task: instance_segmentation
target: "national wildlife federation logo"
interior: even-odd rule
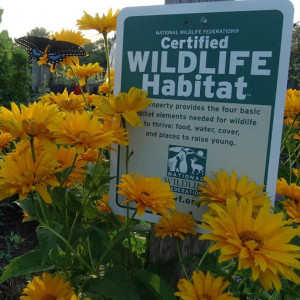
[[[168,154],[168,159],[167,174],[166,181],[168,181],[173,191],[185,194],[194,195],[198,195],[198,184],[203,181],[203,177],[205,176],[206,166],[207,153],[207,149],[169,145]]]

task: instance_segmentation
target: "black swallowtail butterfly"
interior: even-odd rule
[[[15,42],[26,48],[29,54],[30,60],[34,59],[38,61],[42,57],[43,57],[46,50],[47,55],[47,62],[51,64],[55,67],[56,64],[60,62],[65,58],[69,56],[86,56],[86,51],[81,47],[73,43],[65,41],[59,41],[55,39],[50,39],[42,37],[34,36],[28,36],[15,39]]]

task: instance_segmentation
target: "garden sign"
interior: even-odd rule
[[[212,177],[212,172],[217,172],[223,169],[230,173],[234,169],[238,176],[248,175],[250,181],[265,185],[269,195],[274,198],[275,192],[289,59],[292,27],[293,8],[290,2],[285,0],[262,1],[229,1],[127,8],[121,11],[118,17],[115,84],[115,92],[123,91],[127,92],[132,86],[146,90],[153,101],[149,107],[139,113],[144,127],[128,127],[130,142],[130,150],[134,152],[129,161],[129,171],[150,176],[161,177],[163,181],[168,182],[176,195],[176,209],[182,212],[191,213],[196,221],[200,221],[204,209],[193,204],[198,193],[197,188],[205,176]],[[125,146],[112,155],[111,176],[115,177],[111,185],[111,196],[116,194],[116,186],[125,170]],[[123,196],[116,195],[111,207],[117,214],[126,215],[126,207],[121,204],[124,200]],[[156,223],[159,217],[148,212],[141,218]]]

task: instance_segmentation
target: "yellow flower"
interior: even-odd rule
[[[151,99],[147,98],[148,93],[141,90],[133,87],[126,93],[119,93],[117,97],[109,93],[108,97],[102,96],[100,101],[97,101],[95,109],[95,114],[103,117],[109,115],[115,116],[118,115],[122,115],[125,120],[133,126],[143,126],[137,113],[145,108],[152,103]]]
[[[92,117],[89,113],[85,111],[81,114],[77,112],[73,113],[65,113],[65,119],[59,119],[56,124],[55,124],[50,127],[52,132],[56,138],[56,141],[61,144],[68,145],[72,145],[76,147],[78,153],[82,153],[88,148],[108,148],[114,140],[114,131],[106,131],[102,128],[102,124],[98,120],[96,117]]]
[[[47,190],[48,184],[52,187],[60,185],[56,178],[55,174],[58,170],[58,163],[55,156],[55,152],[51,151],[37,151],[35,154],[36,158],[34,162],[29,142],[27,140],[28,147],[25,147],[23,142],[21,145],[21,151],[18,150],[18,144],[16,150],[16,151],[6,155],[0,163],[0,201],[13,195],[19,194],[20,201],[21,200],[25,199],[31,191],[37,191],[46,203],[51,203],[52,199]],[[18,152],[18,156],[14,154]]]
[[[5,147],[9,146],[10,142],[14,140],[14,139],[10,133],[2,132],[0,132],[0,153]]]
[[[297,201],[300,201],[300,187],[298,186],[294,183],[291,183],[290,186],[284,178],[280,178],[282,179],[277,179],[277,182],[276,193],[287,197],[293,199]]]
[[[85,177],[86,170],[82,168],[88,163],[86,161],[76,159],[74,166],[75,167],[68,176],[63,186],[75,187],[74,186],[75,183],[81,183],[84,181]],[[73,163],[76,153],[76,149],[74,148],[68,148],[60,147],[58,151],[57,149],[56,155],[59,166],[62,172],[66,169],[71,167]]]
[[[104,194],[102,198],[102,200],[97,200],[97,209],[106,213],[110,214],[112,212],[110,207],[109,206],[109,194]]]
[[[103,161],[103,157],[102,156],[98,157],[99,155],[99,151],[98,149],[88,148],[86,152],[79,154],[77,160],[80,161],[82,160],[84,165],[85,165],[89,162],[93,162],[95,163],[98,159],[100,163],[101,162]]]
[[[187,214],[176,211],[172,213],[164,215],[165,216],[160,217],[159,222],[160,223],[155,224],[155,236],[164,238],[167,236],[176,236],[183,240],[185,239],[184,234],[196,234],[196,223],[193,219],[192,215]]]
[[[288,215],[291,219],[291,221],[297,224],[298,224],[298,228],[300,229],[300,202],[292,200],[293,199],[287,199],[281,202],[283,205]]]
[[[119,12],[119,10],[116,11],[114,15],[112,12],[112,9],[109,9],[107,16],[103,14],[101,18],[98,13],[93,17],[86,12],[84,10],[84,15],[81,19],[77,20],[77,26],[82,30],[89,30],[91,29],[98,30],[99,33],[103,33],[105,34],[116,30],[117,20],[117,16]]]
[[[82,64],[84,65],[80,65],[78,64],[72,67],[74,72],[76,75],[76,76],[80,77],[80,86],[84,86],[86,83],[88,77],[99,74],[103,72],[103,68],[100,66],[98,62],[94,64],[90,63],[88,65]],[[67,73],[67,77],[74,77],[74,75],[71,69],[68,69]]]
[[[21,104],[20,109],[15,103],[11,103],[11,110],[6,109],[5,107],[1,107],[0,116],[0,128],[3,132],[7,132],[11,134],[14,138],[18,138],[37,137],[42,141],[49,141],[52,137],[49,131],[48,127],[56,121],[58,117],[60,117],[57,105],[49,105],[45,103],[35,102],[27,106]]]
[[[135,202],[137,209],[137,215],[142,216],[145,212],[146,209],[148,209],[154,214],[160,213],[161,214],[167,214],[171,210],[175,210],[175,194],[172,192],[168,183],[163,183],[160,178],[152,177],[148,178],[143,175],[139,178],[138,174],[131,173],[122,176],[120,184],[116,186],[119,188],[118,193],[123,195],[127,198],[121,205],[131,202]]]
[[[55,33],[51,35],[52,40],[54,38],[59,41],[65,41],[73,43],[79,46],[82,46],[86,44],[90,44],[91,42],[92,41],[88,39],[83,36],[82,32],[78,31],[70,30],[66,30],[64,29],[59,32],[55,32]]]
[[[109,92],[109,83],[110,82],[106,81],[102,83],[103,84],[99,86],[98,91],[99,94],[105,94],[105,95],[112,92],[113,90],[113,84],[111,84],[111,88]]]
[[[97,200],[97,206],[96,208],[100,211],[104,212],[108,214],[111,214],[112,212],[111,208],[109,206],[109,194],[105,194],[102,196],[102,200]],[[118,218],[123,222],[125,222],[125,217],[123,216],[117,215]]]
[[[44,272],[41,278],[35,275],[33,279],[23,290],[20,300],[78,300],[78,299],[74,292],[74,288],[70,284],[70,283],[63,278],[57,274],[54,277],[50,274]]]
[[[199,188],[199,201],[196,202],[202,204],[216,203],[225,205],[228,198],[235,197],[238,199],[242,198],[251,199],[255,207],[261,207],[265,202],[270,203],[270,199],[266,197],[266,193],[262,192],[264,185],[257,186],[255,182],[248,182],[248,176],[243,176],[241,179],[237,178],[236,172],[232,170],[231,177],[223,168],[220,172],[216,173],[212,172],[214,178],[212,179],[205,177],[203,178],[205,183],[202,184]]]
[[[288,126],[293,126],[294,128],[299,126],[299,121],[295,121],[294,118],[290,118],[286,117],[288,118],[284,118],[283,123],[287,125]]]
[[[286,93],[285,108],[284,112],[284,116],[288,118],[293,118],[300,113],[300,91],[295,89],[288,89]]]
[[[300,247],[292,244],[288,244],[298,233],[297,229],[287,226],[288,222],[284,221],[284,215],[282,212],[275,214],[270,213],[269,205],[264,205],[259,211],[255,219],[253,216],[253,207],[251,201],[247,201],[243,198],[238,201],[235,197],[227,200],[226,206],[210,204],[210,207],[216,212],[214,216],[207,214],[203,216],[203,223],[202,227],[210,232],[202,235],[199,239],[215,241],[215,244],[210,248],[210,252],[220,249],[219,263],[236,258],[238,259],[238,270],[251,268],[253,281],[258,279],[264,288],[267,290],[273,289],[273,285],[278,292],[281,288],[281,282],[279,276],[283,277],[298,284],[300,283],[300,278],[292,269],[300,269],[299,254]]]
[[[114,69],[111,69],[110,72],[110,83],[111,87],[109,92],[109,85],[108,74],[106,73],[105,77],[106,81],[100,86],[99,85],[98,92],[100,94],[107,94],[112,92],[114,87]]]
[[[100,98],[100,96],[96,94],[94,94],[84,93],[86,99],[89,105],[91,105],[95,99]]]
[[[299,132],[293,135],[293,137],[294,139],[299,140],[300,140],[300,133]]]
[[[22,223],[25,222],[30,221],[30,216],[27,212],[23,211],[23,218]]]
[[[209,271],[205,274],[201,271],[194,271],[192,275],[192,279],[193,283],[186,279],[180,279],[177,286],[180,291],[174,294],[184,300],[238,300],[238,298],[234,297],[231,292],[223,293],[225,289],[229,286],[229,282],[220,277],[215,278],[211,275]]]
[[[73,91],[69,94],[67,89],[64,89],[63,93],[59,93],[55,94],[56,93],[51,92],[40,97],[40,102],[45,103],[52,104],[56,104],[59,110],[59,111],[68,112],[72,112],[76,111],[80,112],[84,111],[85,106],[85,102],[82,95],[76,95]]]
[[[124,129],[126,128],[121,127],[120,120],[116,120],[110,117],[106,118],[105,117],[103,124],[103,129],[107,131],[113,131],[115,136],[114,143],[118,144],[119,145],[128,145],[129,141],[128,143],[129,138],[128,137],[128,132]]]

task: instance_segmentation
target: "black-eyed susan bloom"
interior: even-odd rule
[[[243,198],[252,200],[253,206],[258,207],[263,206],[266,202],[270,204],[270,200],[263,191],[264,187],[263,185],[258,185],[254,182],[249,182],[248,177],[246,175],[238,179],[236,172],[232,170],[231,175],[222,169],[221,171],[216,173],[212,172],[214,178],[203,177],[204,182],[199,188],[199,201],[196,202],[202,204],[216,203],[225,205],[228,198],[235,197],[238,199]]]
[[[110,78],[108,78],[108,74],[106,72],[105,78],[106,80],[99,86],[98,91],[99,94],[104,94],[106,95],[112,92],[114,87],[114,69],[111,69],[110,72]],[[110,87],[110,91],[109,89]]]
[[[10,142],[14,140],[14,139],[11,135],[10,133],[4,132],[0,132],[0,153],[5,147],[9,146]]]
[[[113,131],[108,131],[104,129],[101,123],[97,118],[84,111],[80,114],[79,112],[71,113],[65,113],[65,119],[60,119],[53,125],[49,128],[55,137],[57,142],[64,145],[68,145],[75,146],[78,153],[83,153],[89,148],[108,148],[115,139]]]
[[[300,111],[300,91],[295,89],[288,89],[286,92],[285,107],[284,111],[284,115],[285,117],[293,119],[296,115],[299,115]]]
[[[67,89],[66,89],[61,93],[56,93],[56,94],[52,92],[46,94],[40,97],[40,102],[44,103],[57,105],[59,111],[66,112],[76,112],[74,111],[82,112],[85,108],[86,104],[82,95],[77,95],[73,92],[69,93]]]
[[[60,117],[59,111],[57,105],[50,105],[46,103],[35,102],[26,106],[21,104],[20,109],[15,103],[11,103],[11,110],[9,110],[4,107],[0,107],[0,128],[3,132],[7,132],[11,134],[14,138],[19,138],[38,137],[42,141],[49,141],[51,137],[48,126],[55,123],[56,119]]]
[[[127,92],[129,93],[122,92],[115,96],[109,93],[108,97],[102,96],[95,101],[94,102],[95,107],[94,112],[101,117],[110,116],[120,117],[121,116],[130,124],[133,126],[142,126],[142,124],[139,115],[136,113],[148,107],[152,103],[151,99],[147,98],[148,94],[140,89],[133,87]]]
[[[183,300],[238,300],[238,298],[234,297],[231,292],[224,292],[227,287],[229,286],[229,282],[224,280],[222,277],[218,277],[214,278],[209,271],[205,274],[201,271],[194,271],[192,275],[192,282],[186,279],[180,279],[177,286],[179,291],[174,294],[179,297]]]
[[[294,183],[288,184],[286,180],[283,178],[277,180],[276,193],[280,195],[285,196],[288,198],[295,199],[293,200],[300,201],[300,186]]]
[[[278,292],[281,288],[280,276],[298,284],[300,283],[300,277],[295,273],[294,269],[300,269],[299,255],[300,247],[289,243],[294,237],[298,235],[298,231],[290,226],[285,226],[289,223],[284,220],[284,216],[283,212],[275,214],[270,213],[269,205],[265,205],[261,207],[256,217],[253,217],[253,207],[251,201],[247,201],[243,198],[238,201],[235,197],[227,200],[226,206],[211,204],[209,205],[214,211],[214,215],[205,214],[203,217],[203,223],[201,226],[210,232],[202,235],[199,239],[215,241],[215,244],[210,248],[210,252],[220,250],[219,263],[233,259],[238,259],[238,269],[251,269],[253,281],[259,280],[265,290],[270,290],[274,287]]]
[[[129,142],[128,133],[125,129],[126,128],[121,127],[120,121],[116,120],[114,120],[110,117],[108,117],[104,119],[103,124],[103,129],[104,129],[108,131],[113,131],[114,133],[115,138],[114,143],[115,143],[119,145],[128,145]]]
[[[84,86],[86,83],[87,79],[91,76],[100,74],[103,72],[103,68],[100,66],[98,62],[94,63],[95,64],[89,63],[88,65],[82,64],[84,65],[79,65],[79,64],[72,66],[73,71],[73,73],[71,69],[68,69],[67,73],[67,77],[76,77],[74,76],[80,77],[80,86]]]
[[[0,201],[13,195],[18,194],[20,199],[21,200],[25,199],[31,191],[37,191],[46,203],[50,204],[52,200],[47,188],[48,186],[52,187],[59,186],[59,183],[55,175],[59,166],[57,161],[55,152],[44,150],[36,151],[35,156],[35,161],[33,158],[31,148],[27,140],[28,147],[25,146],[25,142],[21,144],[21,150],[20,152],[17,145],[16,151],[6,155],[0,163]]]
[[[155,236],[164,238],[167,236],[173,237],[171,236],[177,237],[184,241],[185,237],[185,234],[191,234],[195,235],[196,233],[196,223],[192,216],[192,215],[187,214],[176,211],[173,212],[165,215],[161,217],[160,218],[157,224],[155,224]]]
[[[121,204],[125,204],[131,202],[135,202],[137,209],[137,215],[140,216],[144,215],[146,209],[150,210],[154,214],[160,213],[161,214],[167,214],[171,210],[175,210],[175,194],[171,190],[169,184],[165,182],[162,182],[161,178],[151,177],[147,177],[143,174],[139,177],[136,173],[131,173],[122,176],[120,184],[116,186],[119,188],[118,193],[125,196],[126,200]]]
[[[287,199],[281,202],[287,214],[290,218],[289,220],[293,223],[299,224],[298,225],[298,229],[300,229],[300,202],[292,199]]]
[[[81,19],[77,20],[77,25],[80,30],[89,30],[93,29],[99,31],[97,32],[106,34],[112,31],[116,31],[117,20],[117,16],[119,12],[119,10],[117,10],[113,15],[113,12],[111,8],[110,8],[106,16],[104,13],[101,18],[98,13],[94,17],[84,11],[84,15]]]
[[[67,281],[59,275],[57,274],[54,276],[48,273],[43,272],[42,277],[34,276],[33,280],[25,287],[19,300],[79,300],[75,293],[73,288],[68,281]]]

